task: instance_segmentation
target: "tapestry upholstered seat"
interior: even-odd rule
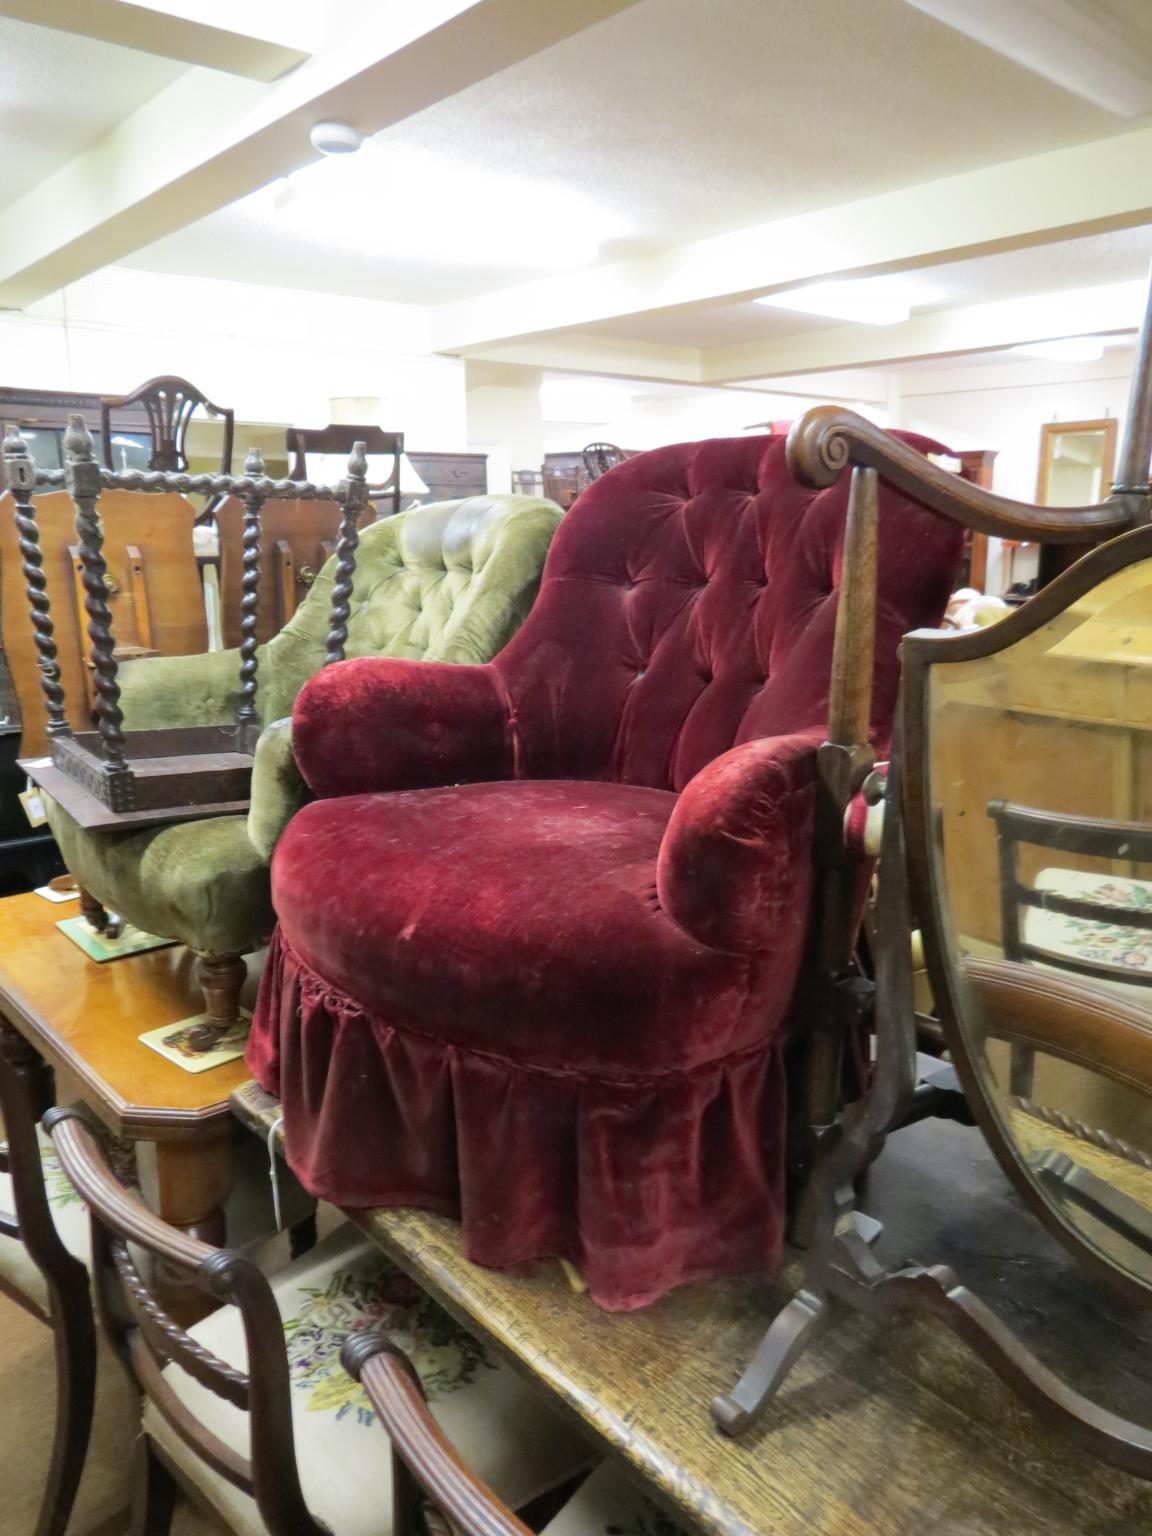
[[[300,768],[317,798],[286,828],[273,861],[273,900],[280,920],[247,1051],[256,1077],[284,1103],[287,1158],[307,1187],[343,1206],[418,1205],[461,1215],[468,1255],[489,1266],[562,1255],[582,1269],[595,1300],[612,1309],[639,1306],[688,1278],[774,1266],[783,1230],[784,1046],[811,921],[816,749],[825,735],[847,485],[806,491],[788,473],[783,436],[669,446],[634,457],[595,482],[566,516],[550,551],[538,601],[523,627],[490,665],[454,668],[396,660],[350,660],[315,677],[296,701],[293,730]],[[906,630],[940,621],[959,560],[960,530],[883,487],[872,736],[886,746],[898,682],[897,644]]]
[[[49,805],[49,819],[68,869],[91,896],[143,930],[184,942],[240,986],[244,969],[234,961],[263,944],[273,927],[267,861],[284,825],[308,796],[293,762],[287,716],[301,687],[324,663],[334,565],[329,562],[284,630],[258,652],[258,707],[265,729],[258,744],[249,813],[118,833],[83,829],[57,805]],[[491,496],[421,506],[370,526],[362,532],[349,621],[347,654],[475,664],[489,660],[515,631],[535,598],[545,554],[562,514],[553,502],[526,497]],[[239,687],[239,652],[233,650],[188,657],[152,658],[125,665],[119,673],[127,729],[227,723],[235,718]]]

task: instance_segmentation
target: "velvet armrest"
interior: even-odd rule
[[[423,788],[512,777],[513,773],[512,735],[507,700],[498,673],[490,665],[463,665],[373,657],[349,660],[329,666],[310,679],[296,701],[292,719],[293,751],[303,777],[316,796],[331,797],[390,790]]]
[[[310,800],[311,796],[298,768],[293,751],[290,718],[285,718],[272,723],[263,730],[257,742],[254,759],[247,829],[250,843],[264,859],[270,861],[276,844],[291,818]]]
[[[183,656],[148,657],[124,663],[117,669],[125,729],[137,730],[183,726],[227,724],[234,721],[239,689],[239,653],[236,649]]]
[[[657,863],[657,892],[662,909],[697,942],[728,953],[752,953],[777,946],[783,928],[807,926],[811,893],[813,821],[816,775],[816,753],[825,733],[821,731],[756,740],[733,748],[708,764],[684,787],[664,834]]]

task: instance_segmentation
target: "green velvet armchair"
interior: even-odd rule
[[[287,717],[304,682],[323,666],[334,562],[329,560],[289,624],[258,652],[258,707],[263,728],[256,751],[249,813],[115,833],[83,829],[56,804],[48,804],[49,820],[66,864],[81,888],[84,914],[99,928],[111,911],[144,930],[185,943],[198,954],[198,975],[212,1026],[235,1022],[246,954],[262,946],[274,926],[268,861],[281,832],[308,795],[293,758]],[[381,656],[479,665],[491,660],[516,630],[534,602],[546,553],[563,513],[553,502],[524,496],[487,496],[421,506],[367,527],[361,537],[346,650],[347,657]],[[230,722],[236,715],[240,653],[231,650],[185,657],[151,658],[125,664],[119,674],[127,730]]]

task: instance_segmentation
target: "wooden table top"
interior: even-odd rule
[[[229,1092],[251,1076],[242,1059],[200,1074],[186,1073],[138,1040],[141,1033],[203,1012],[203,996],[193,974],[195,957],[180,944],[98,964],[55,927],[59,920],[78,915],[77,903],[53,903],[32,893],[0,899],[0,1010],[55,1068],[71,1072],[87,1088],[86,1098],[117,1135],[156,1141],[201,1135],[209,1122],[227,1120]],[[252,960],[244,1002],[251,1007],[257,972]]]
[[[455,1222],[411,1209],[350,1213],[379,1246],[456,1316],[548,1389],[600,1443],[632,1467],[678,1522],[713,1536],[1082,1536],[1124,1536],[1152,1528],[1152,1486],[1086,1459],[1061,1436],[1046,1430],[969,1350],[934,1320],[911,1315],[883,1322],[849,1314],[809,1349],[758,1426],[735,1442],[714,1430],[707,1407],[715,1393],[731,1386],[798,1278],[794,1269],[773,1283],[746,1280],[688,1286],[637,1313],[608,1315],[569,1287],[556,1264],[539,1264],[499,1273],[466,1261]],[[974,1131],[934,1122],[891,1138],[882,1184],[900,1186],[917,1169],[926,1143],[941,1143],[948,1168],[963,1179],[966,1159],[990,1169],[1013,1200]],[[265,1134],[280,1106],[252,1082],[232,1095],[236,1114],[253,1129]],[[939,1209],[942,1189],[929,1185],[921,1201]],[[915,1256],[929,1262],[954,1257],[933,1250]],[[894,1160],[892,1150],[919,1133]]]

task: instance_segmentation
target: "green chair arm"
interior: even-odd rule
[[[290,718],[283,718],[268,725],[258,739],[253,770],[248,825],[249,841],[265,861],[270,861],[275,845],[290,820],[312,797],[301,775],[292,750]]]
[[[235,649],[179,657],[152,657],[124,663],[118,670],[125,729],[137,730],[185,726],[229,724],[235,717],[239,685],[239,653]]]

